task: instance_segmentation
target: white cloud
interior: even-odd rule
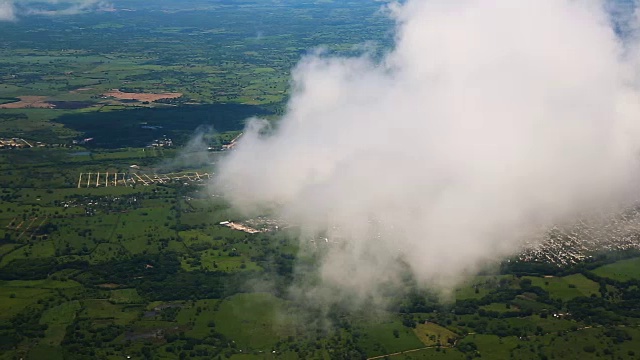
[[[13,21],[16,19],[15,10],[13,3],[10,1],[0,1],[0,21]]]
[[[53,16],[57,16],[74,15],[92,11],[112,11],[113,7],[110,2],[102,0],[0,0],[0,21],[16,20],[20,16],[36,15]],[[52,9],[51,5],[56,5]]]
[[[447,289],[484,264],[515,253],[521,245],[522,234],[564,220],[601,203],[627,195],[640,148],[640,95],[634,45],[617,38],[603,2],[592,0],[472,0],[430,1],[410,0],[405,4],[391,7],[398,24],[396,47],[378,62],[367,57],[345,58],[316,55],[305,58],[294,71],[294,90],[285,116],[267,137],[263,120],[252,120],[235,151],[221,164],[215,187],[223,190],[233,205],[247,212],[273,209],[311,234],[324,233],[340,241],[323,259],[319,272],[324,284],[364,295],[373,293],[383,280],[397,276],[397,259],[403,259],[421,283]]]

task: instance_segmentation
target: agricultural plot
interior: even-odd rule
[[[98,324],[103,324],[126,325],[132,323],[139,315],[141,311],[141,308],[122,305],[114,304],[106,299],[93,299],[81,301],[82,309],[77,316],[84,317],[96,320]]]
[[[47,298],[53,294],[52,290],[39,288],[14,287],[10,286],[2,286],[0,289],[0,318],[5,319],[9,319],[30,305],[32,305],[43,299]]]
[[[436,324],[432,323],[422,323],[424,324],[419,324],[413,329],[416,335],[425,346],[434,346],[438,345],[448,347],[453,345],[455,341],[459,336],[450,330]]]
[[[239,121],[256,114],[268,115],[274,109],[281,107],[288,94],[290,70],[308,50],[322,45],[330,51],[348,54],[357,53],[356,46],[370,40],[387,44],[392,36],[388,33],[389,19],[378,13],[379,4],[366,2],[360,4],[314,3],[315,7],[280,5],[275,13],[271,3],[250,1],[242,6],[202,3],[187,11],[153,11],[153,21],[148,22],[149,11],[117,11],[117,17],[99,13],[61,19],[54,17],[41,18],[37,25],[28,18],[16,23],[0,23],[0,31],[10,40],[0,53],[6,74],[0,86],[0,107],[13,107],[2,112],[27,117],[20,125],[0,121],[0,133],[17,134],[50,144],[70,142],[70,138],[95,138],[96,143],[103,147],[137,146],[147,134],[137,132],[137,139],[117,130],[123,126],[132,131],[152,119],[168,133],[175,139],[182,140],[175,130],[182,124],[188,125],[178,131],[192,131],[200,124],[211,124],[219,131],[229,131],[226,119]],[[214,108],[203,107],[199,115],[188,115],[193,104],[217,104]],[[25,35],[35,26],[46,30],[42,37]],[[110,117],[110,129],[101,125],[103,115],[116,112]],[[256,13],[260,14],[261,29],[258,37],[255,28]],[[154,5],[155,9],[175,6],[162,1]],[[162,111],[172,114],[171,121],[160,120]],[[82,28],[82,32],[68,32],[69,27]],[[218,116],[224,108],[230,110],[223,117]],[[138,8],[141,4],[120,5]],[[122,116],[123,108],[130,116]],[[240,123],[232,130],[241,130]],[[167,22],[173,26],[158,26]]]
[[[136,289],[118,289],[110,291],[109,301],[115,304],[140,304],[144,303],[144,299],[139,295]]]
[[[425,347],[415,332],[403,326],[399,320],[366,324],[364,328],[364,333],[360,344],[367,352],[367,354],[377,355],[388,354],[408,350],[421,348]]]
[[[178,310],[176,320],[179,325],[191,325],[188,333],[192,336],[198,338],[205,338],[211,334],[212,329],[216,327],[215,319],[217,316],[216,312],[219,311],[219,306],[220,300],[204,299],[206,300],[199,300],[189,306],[181,306],[175,310]]]
[[[514,337],[501,338],[494,335],[489,335],[473,334],[460,341],[462,345],[473,343],[477,349],[477,352],[471,351],[468,352],[473,354],[476,353],[484,357],[492,359],[508,359],[510,356],[510,350],[518,345],[519,341],[518,338]],[[473,347],[469,346],[467,347],[471,348]]]
[[[236,336],[242,329],[211,326],[226,315],[212,308],[221,300],[202,300],[208,310],[184,321],[183,316],[176,318],[166,314],[166,310],[143,310],[153,300],[176,296],[172,287],[192,296],[199,291],[219,297],[223,294],[219,278],[221,273],[232,274],[263,270],[256,259],[265,258],[264,252],[271,248],[271,239],[250,239],[247,234],[218,225],[210,218],[236,216],[221,199],[212,198],[204,188],[188,183],[208,180],[201,170],[172,173],[177,181],[149,181],[148,186],[100,186],[107,173],[117,174],[134,162],[151,169],[164,159],[160,154],[176,154],[171,150],[157,150],[148,158],[141,149],[101,150],[54,149],[51,154],[39,148],[32,153],[14,152],[0,155],[6,163],[13,164],[6,181],[35,167],[41,171],[60,167],[70,173],[101,174],[100,178],[92,176],[90,182],[98,179],[98,186],[77,188],[77,178],[58,182],[51,177],[32,177],[25,185],[34,187],[14,187],[0,193],[0,269],[3,277],[23,279],[0,282],[0,320],[10,320],[37,312],[32,321],[43,329],[37,341],[22,349],[16,348],[11,353],[26,357],[37,357],[49,352],[52,358],[67,356],[63,348],[76,346],[97,334],[104,347],[86,344],[81,348],[95,352],[95,356],[109,358],[142,353],[145,341],[156,343],[157,358],[175,359],[175,347],[166,342],[184,332],[192,340],[216,342],[217,346],[199,346],[200,353],[220,353],[222,332]],[[263,301],[255,300],[242,301],[229,299],[224,306],[226,310],[240,306],[243,311],[253,301],[265,311],[273,301],[273,309],[263,316],[249,313],[252,319],[246,319],[255,329],[239,337],[248,347],[270,347],[283,338],[263,339],[273,328],[271,316],[280,309],[279,300],[275,298]],[[117,264],[141,257],[146,260],[133,260],[115,277],[110,264]],[[173,271],[166,269],[160,260],[172,255],[177,260]],[[166,285],[167,279],[154,277],[165,269],[175,280],[174,285]],[[196,312],[197,306],[183,304],[184,310]],[[194,284],[193,291],[180,288],[187,284]],[[204,290],[195,283],[207,284]],[[177,339],[177,343],[184,345],[186,340]],[[194,278],[184,278],[183,272]]]
[[[293,334],[289,325],[284,318],[281,324],[277,319],[278,314],[285,314],[285,302],[266,293],[255,293],[253,294],[239,294],[221,303],[219,309],[213,317],[217,331],[235,340],[237,344],[243,348],[270,351],[277,341]]]
[[[379,2],[289,0],[235,1],[146,2],[119,0],[113,13],[91,13],[67,17],[26,17],[17,22],[0,22],[4,42],[0,52],[0,134],[0,287],[0,359],[321,359],[346,358],[441,359],[555,359],[635,358],[640,357],[637,304],[638,259],[624,260],[589,271],[573,267],[553,278],[535,271],[512,272],[474,277],[450,295],[424,292],[410,279],[389,291],[384,316],[338,304],[321,308],[291,301],[290,289],[304,280],[300,272],[319,261],[312,253],[299,256],[295,230],[267,216],[245,218],[207,186],[215,162],[236,144],[248,117],[258,116],[274,122],[282,113],[290,90],[290,68],[304,55],[319,45],[334,54],[359,54],[365,41],[376,57],[395,35],[389,31],[391,22],[379,12]],[[195,149],[191,149],[193,134],[205,132]]]
[[[104,278],[95,278],[96,274],[81,268],[62,269],[40,275],[47,280],[23,280],[1,283],[0,289],[9,319],[62,294],[80,298],[46,306],[36,321],[47,327],[38,343],[29,349],[29,354],[41,354],[55,344],[80,344],[84,335],[98,332],[107,341],[100,347],[93,346],[97,356],[142,354],[145,344],[151,344],[156,358],[176,359],[176,348],[208,341],[219,345],[196,345],[188,353],[219,354],[223,348],[232,356],[241,355],[246,358],[262,358],[274,351],[282,358],[306,358],[295,354],[327,354],[337,346],[348,346],[330,339],[318,340],[303,331],[295,316],[288,318],[287,303],[282,299],[266,293],[241,293],[224,298],[214,284],[208,291],[217,298],[174,298],[174,290],[187,285],[197,286],[186,294],[196,294],[198,287],[209,285],[218,276],[286,269],[285,255],[297,249],[282,234],[269,232],[250,234],[220,225],[221,221],[238,218],[221,199],[211,196],[200,187],[174,183],[143,186],[85,188],[65,187],[49,193],[44,189],[18,189],[5,194],[4,210],[0,215],[11,242],[2,245],[2,264],[6,267],[54,258],[62,264],[83,261],[96,267],[106,266]],[[559,306],[542,303],[528,291],[520,289],[523,280],[531,280],[531,286],[541,288],[552,297],[567,301],[599,292],[596,283],[579,274],[556,278],[500,276],[479,276],[456,292],[456,300],[480,301],[493,294],[505,291],[522,291],[508,301],[496,301],[477,307],[488,312],[502,314],[521,312],[528,315],[514,318],[500,319],[463,315],[447,324],[446,319],[436,319],[432,313],[414,315],[429,322],[418,321],[412,328],[396,317],[388,321],[357,321],[358,336],[353,343],[369,356],[458,359],[467,356],[458,348],[470,340],[468,334],[485,322],[485,331],[525,334],[573,333],[577,322],[548,316]],[[511,349],[508,341],[476,338],[477,350],[484,356],[501,356]],[[165,276],[194,276],[189,280],[178,280],[170,286],[165,279],[156,283],[155,273],[168,269],[156,256],[171,254],[177,260]],[[39,219],[47,219],[43,226],[47,237],[20,236],[20,229],[39,227]],[[130,158],[136,152],[105,152],[104,161]],[[423,349],[439,344],[455,342],[455,348]],[[291,351],[292,339],[302,339],[303,346]],[[265,254],[283,254],[271,264]],[[222,340],[234,345],[230,349],[220,345]],[[341,336],[352,337],[351,332],[341,332]],[[51,280],[52,276],[69,281]],[[127,266],[125,259],[135,259]],[[172,298],[175,302],[157,301]],[[110,277],[111,271],[121,275]]]
[[[430,348],[428,349],[422,349],[392,354],[379,358],[381,359],[386,358],[400,360],[427,359],[458,360],[462,360],[467,358],[463,353],[455,351],[449,351],[445,349],[444,350],[438,349]]]
[[[455,299],[463,300],[466,299],[479,299],[486,295],[493,290],[501,286],[510,286],[514,280],[511,276],[497,275],[492,276],[476,276],[466,283],[458,287],[455,292]]]
[[[623,260],[594,269],[593,272],[598,275],[607,278],[609,278],[620,281],[626,281],[634,279],[640,279],[640,258],[634,258],[630,259]]]
[[[66,302],[51,308],[45,311],[40,319],[40,323],[47,325],[44,338],[40,341],[40,345],[54,346],[59,346],[63,340],[66,333],[66,328],[72,323],[81,307],[79,301],[75,300],[76,301]]]
[[[61,360],[65,359],[63,350],[58,346],[41,345],[37,345],[29,350],[27,357],[29,359],[42,359]]]
[[[598,284],[591,280],[580,274],[576,274],[563,277],[546,277],[542,278],[538,277],[525,277],[532,280],[532,284],[540,287],[548,291],[552,297],[556,297],[566,301],[579,296],[584,296],[599,295],[598,288]]]
[[[516,318],[508,319],[507,322],[512,326],[528,329],[529,333],[541,332],[547,334],[556,334],[559,332],[569,332],[576,328],[577,328],[575,322],[565,320],[554,317],[552,315],[548,315],[545,317],[540,317],[540,315],[535,315],[525,318]]]

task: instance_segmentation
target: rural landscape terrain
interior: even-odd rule
[[[219,160],[234,149],[248,118],[259,116],[275,123],[285,111],[290,94],[291,70],[303,56],[320,48],[330,54],[351,55],[369,51],[378,56],[391,46],[394,37],[392,23],[376,1],[300,0],[232,0],[154,1],[114,0],[108,9],[55,16],[31,14],[0,23],[0,359],[474,359],[640,359],[640,227],[640,208],[609,214],[597,223],[550,230],[547,239],[467,280],[454,291],[446,294],[421,287],[409,273],[385,292],[384,306],[331,304],[320,308],[296,300],[289,291],[316,262],[315,252],[334,245],[329,239],[305,239],[298,228],[268,214],[249,218],[236,211],[211,184]]]

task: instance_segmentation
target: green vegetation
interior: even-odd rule
[[[450,330],[436,324],[430,323],[424,324],[417,324],[414,331],[422,343],[426,346],[431,346],[447,344],[453,344],[458,335]]]
[[[387,354],[412,349],[420,348],[424,347],[419,338],[412,330],[411,328],[405,327],[399,319],[391,320],[376,322],[368,322],[363,325],[363,335],[360,344],[365,352],[372,355]]]
[[[211,321],[215,322],[217,330],[230,339],[235,339],[237,345],[243,348],[268,349],[274,346],[278,340],[293,334],[286,329],[292,327],[283,319],[277,319],[278,316],[283,316],[286,308],[282,300],[274,298],[271,294],[238,294],[222,302]]]
[[[598,284],[581,274],[575,274],[563,277],[546,277],[542,278],[536,277],[525,277],[532,280],[532,285],[540,287],[545,290],[564,301],[569,300],[576,297],[583,296],[599,295],[598,288]]]
[[[39,322],[47,326],[44,337],[39,343],[51,346],[59,346],[63,340],[66,333],[66,329],[75,319],[78,312],[81,308],[80,302],[76,300],[60,304],[49,309],[44,312]]]
[[[383,52],[393,34],[376,1],[249,0],[143,1],[118,0],[115,12],[88,13],[69,17],[25,17],[17,22],[0,22],[0,133],[3,139],[23,138],[31,147],[0,150],[0,359],[280,359],[365,359],[369,357],[401,359],[633,359],[640,356],[640,259],[636,251],[601,255],[591,262],[564,269],[545,264],[508,262],[497,272],[474,277],[448,297],[421,289],[409,275],[389,290],[383,306],[332,304],[320,307],[291,300],[291,285],[301,282],[294,270],[314,266],[314,256],[298,257],[297,229],[248,233],[221,226],[220,221],[248,221],[208,188],[206,176],[223,153],[222,149],[240,135],[246,118],[257,115],[276,121],[289,95],[290,68],[306,53],[319,45],[334,53],[351,54],[363,51],[357,45],[373,40]],[[127,99],[104,95],[114,89],[129,93],[181,93],[178,97]],[[203,133],[201,144],[188,143],[195,133]]]
[[[164,134],[183,144],[198,125],[209,125],[221,132],[241,129],[243,120],[254,115],[264,116],[281,112],[288,93],[290,71],[305,53],[321,46],[332,52],[349,54],[358,52],[357,47],[365,42],[374,41],[383,46],[390,42],[389,19],[378,12],[380,4],[373,1],[343,2],[253,0],[239,2],[198,0],[179,4],[165,0],[148,5],[132,0],[120,0],[116,5],[117,9],[131,9],[108,13],[91,13],[70,17],[25,17],[18,22],[1,22],[0,27],[4,39],[10,39],[0,50],[0,105],[14,103],[26,96],[42,96],[38,103],[11,109],[0,109],[0,134],[7,137],[21,137],[51,144],[69,144],[72,139],[94,138],[90,145],[111,148],[142,146]],[[128,93],[176,93],[182,96],[170,99],[125,99],[107,95],[113,88]]]
[[[599,267],[593,270],[596,275],[604,277],[613,279],[622,282],[634,279],[640,279],[640,258],[634,258],[630,259],[623,260],[610,264]]]

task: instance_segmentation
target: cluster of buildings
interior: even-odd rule
[[[248,226],[243,224],[239,222],[225,221],[219,223],[220,225],[225,226],[226,226],[232,229],[242,231],[251,234],[259,233],[263,231]]]
[[[219,225],[223,225],[235,230],[243,231],[250,234],[265,232],[270,232],[285,229],[287,226],[283,221],[276,219],[260,216],[259,217],[242,221],[224,221],[219,223]]]
[[[93,141],[95,139],[92,137],[88,138],[87,138],[76,140],[72,140],[72,144],[75,145],[85,145]]]
[[[579,219],[574,224],[566,226],[556,226],[551,229],[541,238],[528,241],[523,252],[517,258],[522,261],[551,263],[560,266],[566,266],[578,263],[590,258],[597,252],[636,249],[640,249],[640,207],[634,207],[621,212],[614,212],[602,214],[586,219]]]
[[[174,145],[172,139],[166,137],[168,136],[164,135],[163,138],[154,140],[147,146],[150,147],[171,147]]]
[[[21,138],[0,138],[0,149],[7,149],[30,148],[35,146],[33,145],[27,141]],[[37,146],[43,146],[45,145],[39,142],[34,144]]]
[[[607,251],[620,251],[632,249],[640,249],[640,204],[624,211],[615,211],[607,212],[580,219],[568,225],[557,225],[552,228],[541,232],[536,236],[528,235],[527,239],[523,244],[523,250],[517,256],[517,261],[550,263],[561,267],[568,266],[582,262],[591,258],[597,254]],[[280,220],[264,217],[233,222],[229,221],[220,222],[221,225],[249,233],[267,232],[281,230],[289,226]],[[311,243],[327,243],[336,241],[323,237],[311,239]]]
[[[232,149],[237,145],[238,141],[243,134],[244,133],[241,133],[238,135],[227,144],[221,146],[223,151]]]

